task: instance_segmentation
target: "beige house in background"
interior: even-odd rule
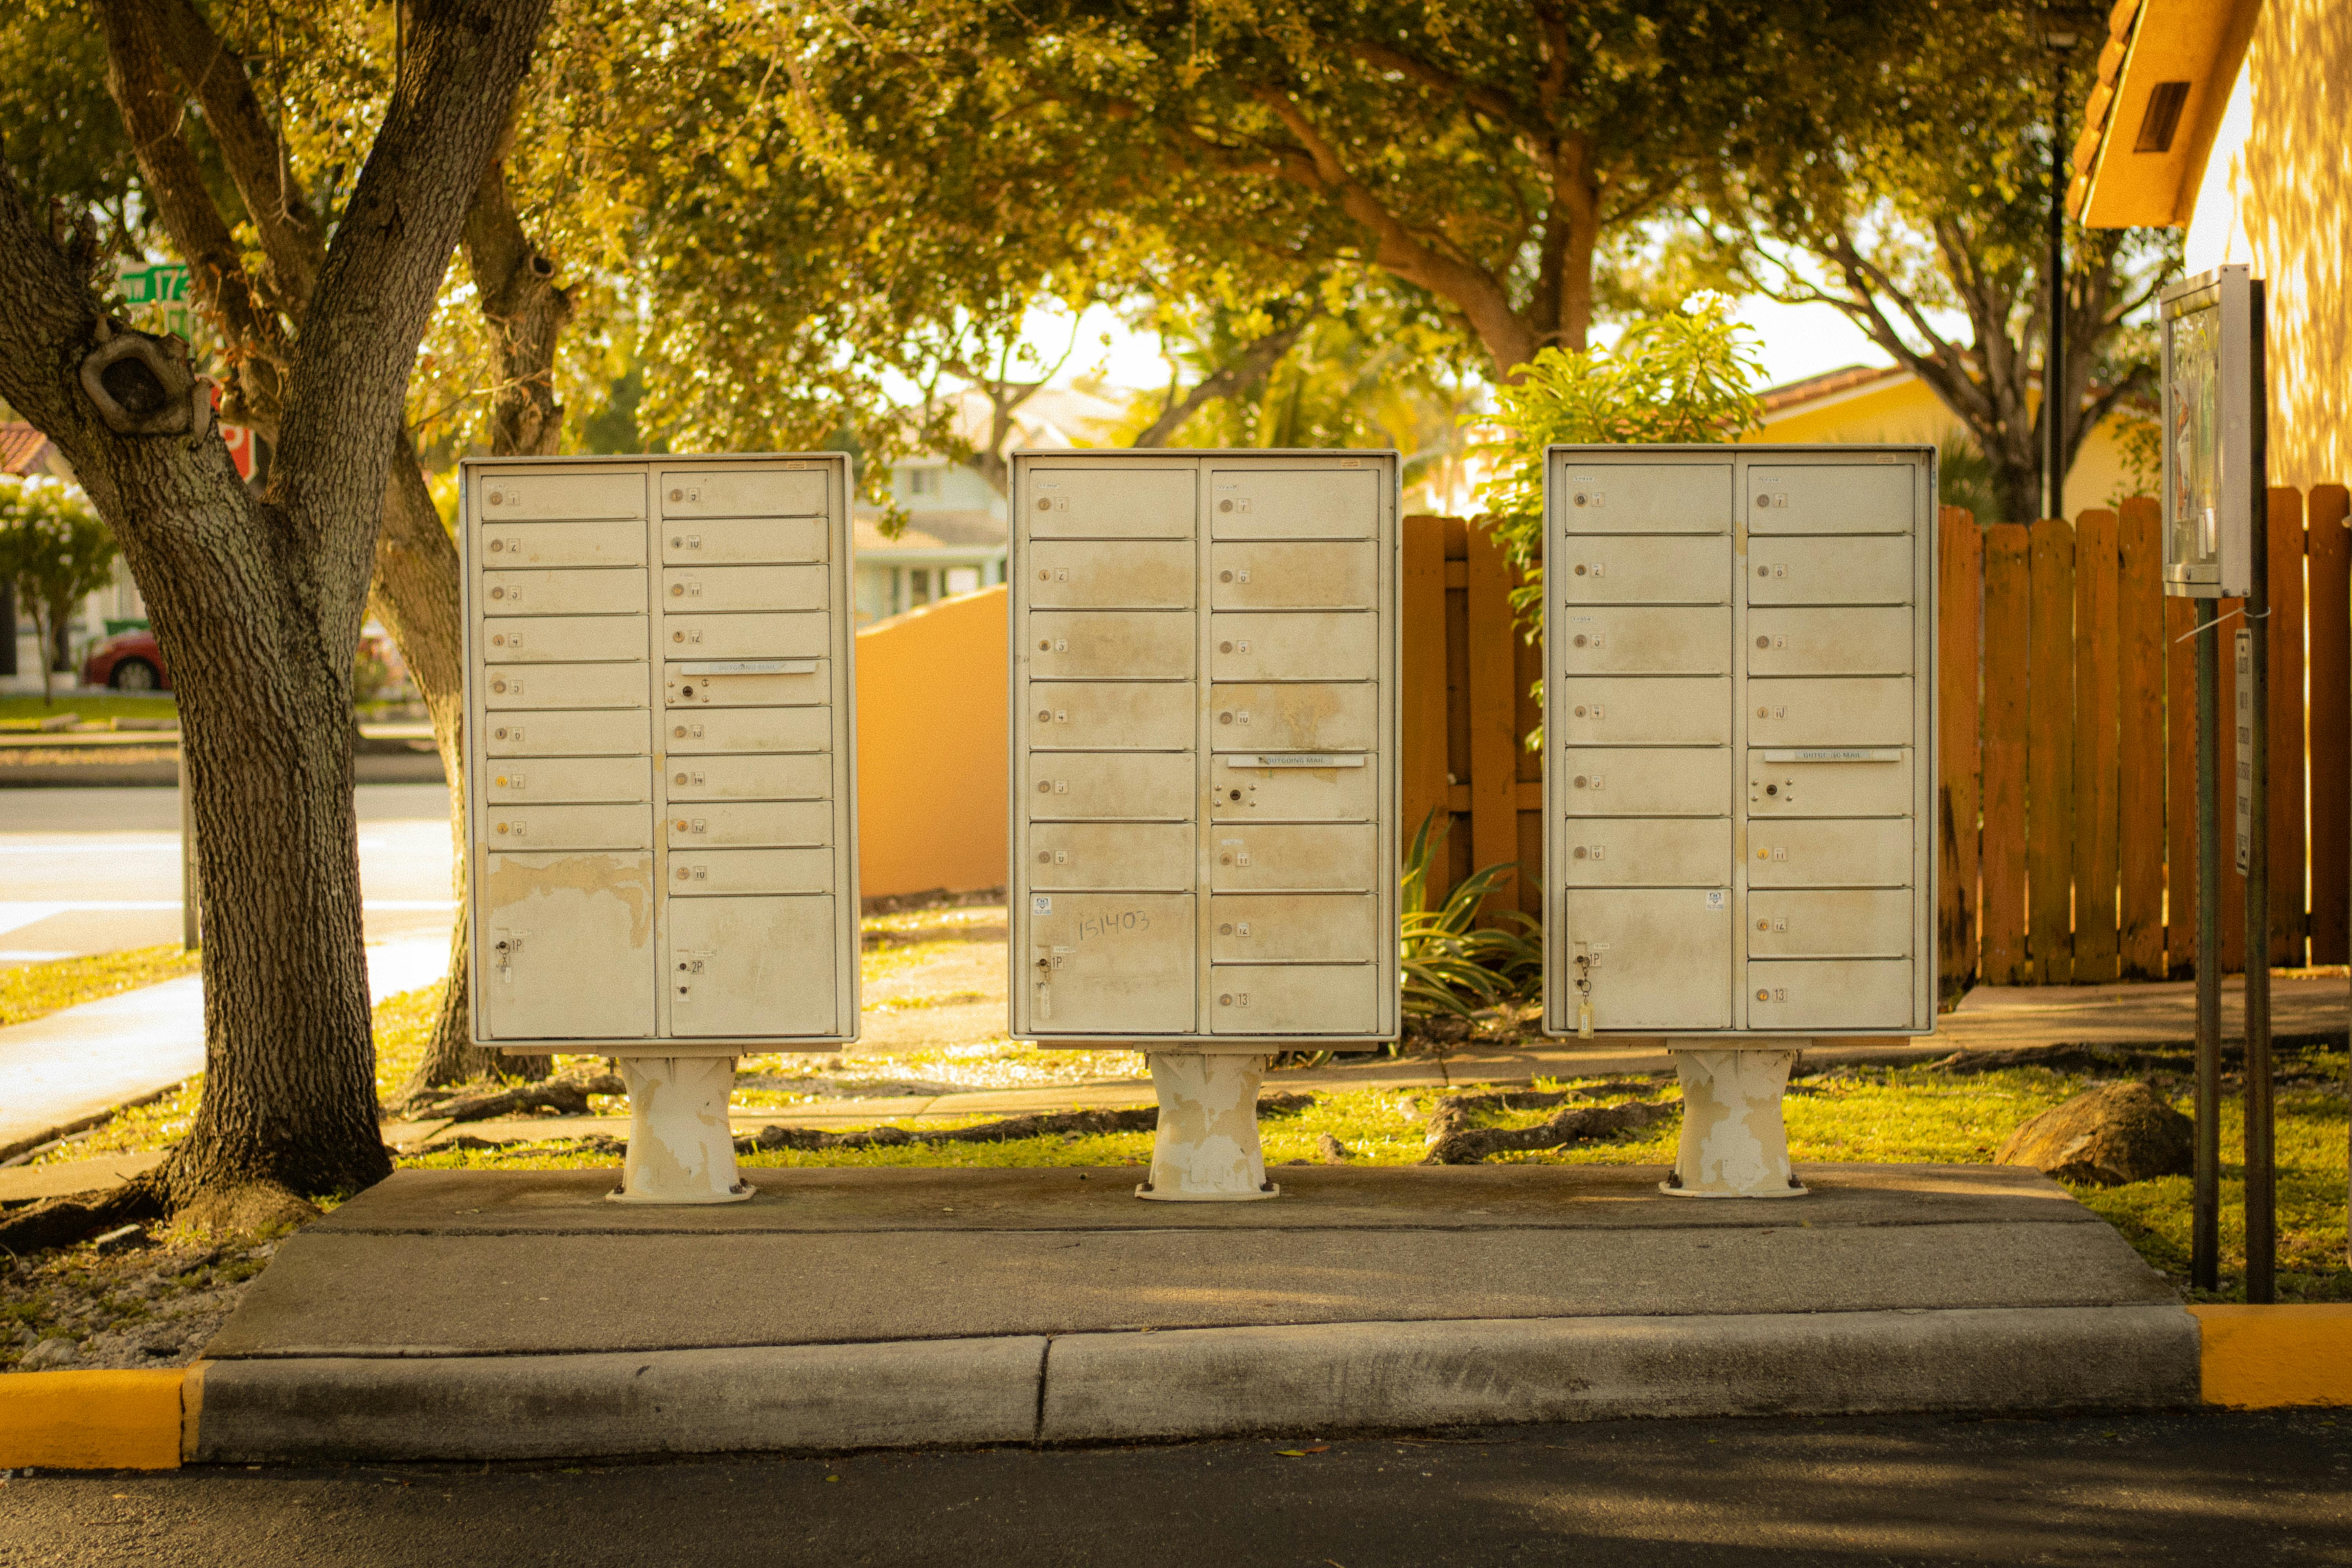
[[[2070,207],[2089,227],[2159,226],[2185,228],[2186,267],[2191,275],[2225,264],[2247,264],[2267,285],[2270,482],[2304,489],[2352,475],[2352,5],[2344,0],[2123,0],[2116,7],[2075,157]]]

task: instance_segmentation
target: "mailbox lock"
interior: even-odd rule
[[[1759,565],[1757,569],[1757,576],[1761,577],[1769,577],[1770,573],[1769,565]]]
[[[1581,718],[1586,716],[1587,709],[1582,705],[1577,705],[1573,711],[1575,717]]]
[[[1219,714],[1219,723],[1223,724],[1231,724],[1233,721],[1233,715],[1231,711],[1223,711]]]
[[[1037,785],[1038,794],[1049,794],[1052,790],[1051,781],[1040,780]]]
[[[488,504],[495,506],[502,504],[504,500],[502,492],[495,489],[489,492],[488,499]]]
[[[503,740],[508,737],[508,731],[506,728],[500,727],[495,730],[494,738]]]
[[[688,829],[688,822],[684,819],[678,819],[674,822],[674,829],[682,833]]]
[[[1229,798],[1236,803],[1242,800],[1244,795],[1240,789],[1235,788],[1229,791]]]
[[[686,727],[681,725],[674,729],[674,738],[686,738],[688,733]]]
[[[1040,581],[1050,581],[1050,572],[1042,568],[1037,574]]]
[[[1759,847],[1756,852],[1756,858],[1760,860],[1769,859],[1770,850],[1767,847]]]
[[[1759,989],[1756,994],[1756,1000],[1759,1002],[1768,1002],[1771,999],[1769,990]]]
[[[686,698],[692,698],[694,694],[694,688],[690,685],[681,687],[681,695]]]
[[[674,502],[681,501],[684,498],[683,490],[679,489],[673,489],[669,491],[668,500]]]
[[[1573,858],[1581,859],[1587,858],[1588,852],[1586,847],[1579,846],[1573,849]]]
[[[684,540],[679,536],[673,536],[670,542],[672,548],[679,548],[682,544]]]
[[[1232,935],[1233,928],[1229,921],[1219,925],[1219,935]]]
[[[1220,573],[1220,583],[1231,583],[1233,579],[1233,574],[1229,569]]]
[[[681,643],[685,641],[685,634],[683,630],[673,630],[673,643]]]
[[[1036,509],[1041,511],[1050,510],[1052,507],[1052,501],[1050,498],[1040,497],[1037,501]]]
[[[496,832],[503,836],[509,831],[507,823],[500,822],[496,825]]]
[[[1773,505],[1771,496],[1768,493],[1760,493],[1757,498],[1757,507],[1763,509],[1769,509]]]
[[[1037,716],[1039,723],[1050,722],[1052,718],[1051,710],[1040,710]]]
[[[1040,651],[1051,651],[1051,643],[1049,639],[1041,639],[1038,645]]]
[[[1041,864],[1050,864],[1052,860],[1051,851],[1041,851],[1038,856],[1038,859]]]
[[[684,589],[682,584],[673,584],[670,588],[671,597],[683,596]]]
[[[1756,640],[1756,646],[1760,649],[1769,648],[1770,642],[1769,636],[1759,636]]]
[[[1588,781],[1586,775],[1575,775],[1573,782],[1574,787],[1580,788],[1587,787]]]
[[[488,542],[488,549],[492,553],[500,552],[503,548],[502,542],[494,538]]]
[[[691,873],[689,868],[682,866],[677,870],[677,879],[683,881],[689,879]]]
[[[1220,500],[1219,506],[1219,511],[1229,514],[1234,509],[1234,504],[1231,499]]]
[[[1757,922],[1757,929],[1760,931],[1767,931],[1769,928],[1769,921],[1766,919],[1759,919]]]
[[[683,785],[688,783],[688,775],[684,773],[680,773],[674,775],[675,784]]]
[[[1586,565],[1580,563],[1575,566],[1574,571],[1575,574],[1580,576],[1586,574],[1587,571]]]
[[[1588,504],[1588,496],[1583,492],[1576,492],[1572,498],[1572,505],[1581,508]]]
[[[1769,709],[1760,706],[1757,710],[1756,716],[1760,719],[1769,717]]]
[[[508,689],[507,683],[503,679],[492,681],[492,690],[498,693],[504,693]]]
[[[1767,784],[1765,792],[1768,796],[1776,796],[1779,793],[1779,787],[1777,784]]]
[[[1230,1006],[1232,1003],[1232,997],[1230,994],[1220,994],[1219,1001],[1219,1006]],[[1224,505],[1229,508],[1231,503],[1227,501]]]
[[[505,638],[502,633],[492,636],[491,642],[493,647],[502,647],[505,643]]]
[[[492,587],[489,596],[494,600],[503,599],[506,595],[506,590],[502,587]]]
[[[1233,651],[1233,644],[1229,639],[1219,643],[1219,652],[1228,654]]]
[[[1585,634],[1577,634],[1573,639],[1573,646],[1580,647],[1585,647],[1589,641]]]

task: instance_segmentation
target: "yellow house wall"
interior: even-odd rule
[[[2204,169],[2186,240],[2186,263],[2191,274],[2227,263],[2247,263],[2267,284],[2270,392],[2269,460],[2273,484],[2302,487],[2345,480],[2352,472],[2352,279],[2347,279],[2347,212],[2352,212],[2352,155],[2346,148],[2352,124],[2352,6],[2342,0],[2267,0]]]
[[[861,892],[867,897],[942,889],[963,890],[1004,885],[1008,838],[1006,589],[1000,585],[918,609],[859,631],[856,642],[856,729]]]
[[[1798,443],[1914,443],[1938,445],[1965,427],[1922,381],[1908,375],[1851,395],[1766,417],[1761,430],[1748,440]],[[2109,504],[2126,486],[2126,468],[2117,440],[2117,421],[2110,419],[2085,438],[2065,484],[2066,515]]]

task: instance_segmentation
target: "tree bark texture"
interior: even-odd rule
[[[210,418],[209,387],[186,373],[184,344],[152,339],[163,358],[113,360],[102,378],[115,412],[83,384],[82,366],[125,330],[101,314],[104,258],[88,222],[70,231],[36,221],[13,181],[0,175],[0,394],[58,445],[124,549],[175,679],[207,918],[204,960],[207,1048],[206,1088],[193,1127],[156,1177],[175,1207],[257,1187],[303,1194],[353,1190],[387,1173],[376,1115],[352,790],[350,681],[411,363],[481,170],[494,150],[546,7],[545,0],[415,0],[404,66],[376,140],[302,311],[286,369],[271,487],[262,498],[247,493]],[[114,85],[168,227],[204,222],[193,201],[165,200],[185,143],[156,130],[161,0],[99,0]],[[232,299],[251,286],[226,263],[198,285]],[[122,410],[141,415],[140,433],[123,433]]]

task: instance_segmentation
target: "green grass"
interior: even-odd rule
[[[21,965],[0,972],[0,1026],[24,1023],[53,1012],[196,972],[200,966],[200,953],[173,943]]]
[[[100,721],[121,718],[176,719],[176,701],[169,693],[142,695],[61,693],[47,704],[39,695],[0,694],[0,731],[37,729],[39,721],[69,712],[78,714],[85,721]]]

